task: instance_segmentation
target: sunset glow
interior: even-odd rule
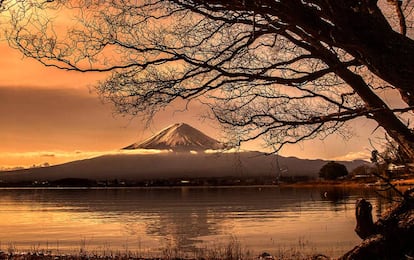
[[[215,138],[222,139],[219,128],[214,122],[202,120],[203,106],[193,102],[186,111],[178,105],[172,106],[167,110],[160,113],[148,128],[140,118],[133,118],[127,115],[114,114],[111,104],[103,104],[93,90],[94,84],[105,77],[105,74],[71,72],[45,67],[34,60],[25,58],[15,50],[8,47],[3,41],[0,46],[2,57],[0,61],[0,112],[2,116],[1,130],[0,167],[5,168],[21,166],[25,167],[47,163],[56,164],[103,154],[119,149],[129,143],[143,140],[152,134],[169,125],[178,122],[187,122]],[[344,141],[341,137],[333,136],[323,141],[315,140],[285,147],[280,154],[305,158],[348,159],[369,158],[369,145],[368,138],[375,125],[362,119],[354,122],[355,135],[350,141]],[[263,150],[263,146],[256,142],[251,144],[243,144],[244,149]]]
[[[0,151],[0,168],[26,167],[45,164],[57,164],[104,154],[116,151],[129,143],[143,140],[166,126],[178,122],[186,122],[217,139],[225,139],[217,122],[202,119],[207,108],[196,101],[187,106],[176,102],[156,116],[149,126],[142,118],[116,114],[111,104],[103,104],[94,89],[98,81],[106,78],[109,73],[83,73],[47,67],[9,47],[6,41],[1,41],[0,46],[1,57],[0,62],[0,111],[2,119],[0,133],[1,142]],[[347,141],[335,135],[323,140],[316,140],[303,142],[283,148],[280,155],[295,156],[302,158],[316,158],[349,160],[369,158],[371,148],[368,138],[375,139],[383,136],[382,131],[378,130],[372,134],[377,124],[361,119],[353,121],[350,125],[354,133],[353,137]],[[259,141],[241,145],[243,149],[260,150],[266,149]],[[61,15],[57,29],[66,28],[62,23],[71,19]]]
[[[0,0],[0,231],[0,259],[253,259],[413,259],[414,167],[414,2],[398,0],[376,1],[206,0]]]

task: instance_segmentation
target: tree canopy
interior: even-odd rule
[[[317,137],[323,138],[335,132],[346,135],[345,122],[358,117],[373,119],[396,141],[410,158],[414,158],[414,135],[408,120],[414,105],[414,51],[413,28],[414,4],[410,1],[343,0],[279,0],[118,0],[114,1],[94,0],[21,1],[9,11],[12,28],[6,32],[11,46],[46,65],[68,70],[110,72],[109,77],[98,84],[97,89],[103,98],[112,101],[121,113],[152,115],[174,101],[198,99],[210,106],[213,115],[224,125],[238,130],[241,142],[263,137],[276,151],[286,144]],[[378,94],[384,87],[400,92],[404,107],[395,107],[386,103]],[[72,27],[62,21],[63,16],[71,17]]]
[[[337,163],[332,161],[326,164],[320,169],[319,173],[319,177],[320,177],[326,180],[335,180],[341,177],[347,176],[348,175],[348,171],[344,164]]]

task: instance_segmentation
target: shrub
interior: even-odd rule
[[[344,164],[337,163],[332,161],[326,164],[320,169],[319,173],[319,177],[320,177],[327,180],[335,180],[341,177],[346,176],[348,175],[348,171]]]

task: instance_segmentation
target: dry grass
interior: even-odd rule
[[[0,259],[33,260],[39,259],[56,260],[101,259],[155,260],[239,260],[244,259],[248,260],[252,259],[278,259],[282,260],[287,259],[330,259],[322,255],[309,254],[310,251],[306,244],[300,241],[296,247],[288,248],[280,248],[274,252],[263,252],[259,254],[254,254],[243,246],[235,237],[230,237],[230,239],[225,243],[198,248],[190,251],[171,246],[167,246],[162,249],[160,254],[156,256],[152,253],[146,252],[147,253],[130,251],[126,248],[125,250],[112,250],[108,248],[97,250],[90,250],[81,242],[78,250],[75,250],[71,253],[64,253],[54,249],[42,249],[38,246],[33,246],[28,250],[20,250],[14,244],[9,244],[6,249],[0,248]]]

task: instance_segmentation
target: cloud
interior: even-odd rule
[[[1,124],[0,133],[1,141],[0,152],[17,151],[25,152],[31,151],[66,150],[100,150],[115,149],[132,140],[137,136],[136,131],[142,128],[141,121],[124,118],[120,116],[114,116],[111,104],[103,105],[97,96],[89,93],[87,89],[51,89],[28,87],[0,87],[0,106]]]
[[[46,163],[50,165],[55,165],[64,163],[72,161],[88,159],[100,156],[107,155],[130,154],[153,154],[166,153],[170,151],[162,150],[137,149],[135,150],[119,150],[97,151],[82,151],[78,150],[72,151],[43,151],[21,152],[0,152],[0,170],[16,169],[16,167],[23,168],[28,168],[39,165],[43,165]]]
[[[339,156],[332,158],[331,159],[331,160],[338,161],[346,161],[361,160],[365,160],[369,161],[371,156],[371,152],[367,150],[362,150],[364,151],[358,151],[350,152],[344,155]]]
[[[0,169],[12,169],[18,167],[27,168],[39,165],[43,165],[46,163],[49,165],[54,165],[76,160],[80,160],[95,157],[106,153],[108,152],[90,151],[81,152],[71,151],[30,151],[28,152],[0,152]]]
[[[55,157],[55,154],[41,154],[40,157]]]

